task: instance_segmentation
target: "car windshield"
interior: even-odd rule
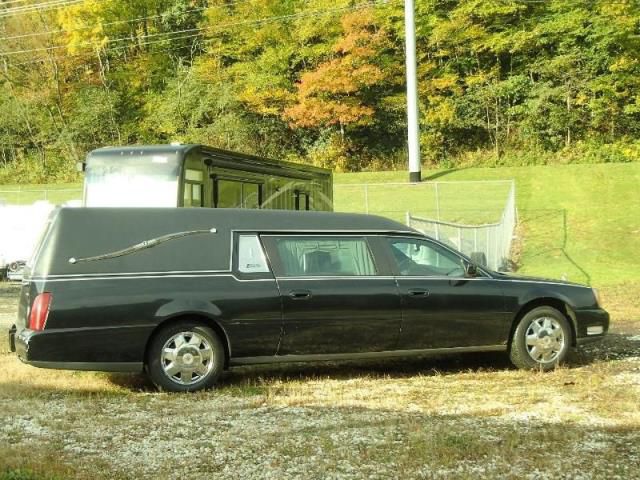
[[[88,159],[85,175],[85,198],[84,203],[86,207],[177,207],[177,200],[179,181],[179,163],[175,154],[163,154],[161,155],[138,155],[134,157],[96,157]]]

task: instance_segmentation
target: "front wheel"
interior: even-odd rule
[[[200,323],[194,322],[180,322],[161,329],[154,337],[150,345],[146,361],[148,373],[152,381],[160,390],[176,392],[195,391],[212,387],[220,377],[224,366],[224,348],[220,339],[212,329]]]
[[[566,317],[555,308],[544,306],[535,308],[521,318],[511,339],[510,352],[510,359],[515,366],[522,369],[534,369],[546,371],[553,369],[565,359],[569,351],[572,342],[572,333],[570,325]]]

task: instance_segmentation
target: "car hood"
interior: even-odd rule
[[[588,286],[583,284],[577,283],[564,280],[554,279],[539,277],[529,276],[525,276],[509,274],[498,272],[492,272],[493,276],[501,280],[525,281],[536,282],[547,282],[556,284],[560,284],[573,286],[586,287],[588,288]]]

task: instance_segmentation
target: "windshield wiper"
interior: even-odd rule
[[[212,233],[217,233],[216,227],[208,230],[195,230],[173,233],[150,239],[120,250],[99,255],[90,257],[78,258],[72,257],[68,259],[69,263],[73,264],[103,260],[115,258],[138,252],[145,249],[151,248],[166,242],[176,239],[194,235]]]

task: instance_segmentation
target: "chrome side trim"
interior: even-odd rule
[[[161,271],[139,272],[103,273],[95,274],[75,274],[53,275],[49,275],[45,277],[37,277],[33,279],[44,279],[46,280],[60,278],[71,278],[78,277],[76,278],[91,277],[108,277],[113,276],[117,277],[130,276],[153,275],[182,274],[196,274],[203,273],[201,274],[216,273],[227,273],[231,270],[179,270],[175,271]]]
[[[290,277],[286,276],[277,276],[276,279],[283,281],[291,281],[318,280],[334,280],[332,281],[341,280],[393,280],[397,277],[389,276],[360,276],[356,275],[348,276],[325,275],[327,276],[294,276]]]
[[[241,279],[233,273],[227,270],[203,270],[201,271],[142,272],[113,273],[105,274],[81,274],[55,275],[23,279],[22,284],[26,285],[30,282],[60,282],[93,280],[128,279],[179,278],[206,278],[222,276],[234,278],[237,282],[247,282],[285,280],[362,280],[390,279],[405,280],[435,280],[453,282],[480,281],[512,282],[549,285],[557,285],[580,288],[591,288],[587,286],[568,284],[557,282],[541,280],[502,279],[487,277],[464,277],[394,276],[314,276],[278,277],[258,279]]]
[[[430,355],[450,354],[472,352],[492,352],[507,351],[507,345],[488,345],[490,346],[457,347],[430,349],[421,349],[355,353],[325,354],[301,355],[289,355],[248,357],[230,358],[230,365],[234,366],[258,364],[325,361],[352,360],[403,357]]]
[[[232,277],[235,281],[242,282],[275,282],[275,278],[249,279],[241,279],[231,273],[220,273],[216,274],[202,274],[198,275],[188,274],[168,274],[146,275],[127,275],[123,276],[117,275],[104,276],[76,277],[70,278],[63,276],[56,278],[47,277],[35,278],[24,281],[27,282],[45,282],[49,283],[60,282],[64,282],[100,280],[126,280],[149,279],[182,278],[203,278],[226,277]]]

